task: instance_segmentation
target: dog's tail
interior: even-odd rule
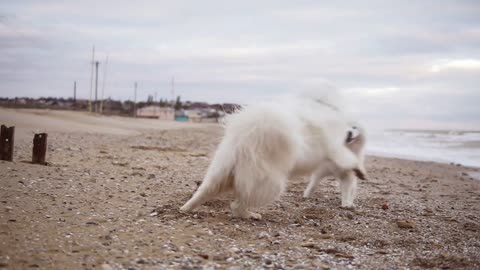
[[[234,178],[233,171],[235,162],[233,153],[234,151],[228,148],[229,143],[225,141],[222,141],[218,148],[210,165],[203,181],[190,200],[181,207],[179,211],[186,212],[191,211],[220,193],[227,191],[233,188]]]

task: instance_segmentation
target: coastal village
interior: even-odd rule
[[[163,120],[189,122],[219,122],[222,117],[233,112],[242,106],[230,103],[216,104],[211,104],[204,102],[181,101],[180,96],[174,101],[163,100],[155,101],[150,95],[147,101],[134,102],[129,100],[125,101],[114,100],[109,98],[103,101],[91,102],[87,99],[43,97],[39,98],[0,98],[0,107],[11,108],[45,109],[60,110],[85,111],[91,111],[106,115],[114,115],[130,117],[158,119]]]

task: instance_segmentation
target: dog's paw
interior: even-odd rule
[[[261,220],[262,218],[261,214],[256,213],[252,212],[250,212],[250,218],[253,219],[257,220]]]
[[[303,198],[311,198],[311,193],[313,193],[306,190],[303,194]]]
[[[179,212],[184,213],[190,212],[192,210],[187,206],[186,205],[182,206],[180,209],[179,207]]]
[[[342,209],[352,210],[355,209],[355,205],[352,203],[342,203],[341,206]]]
[[[239,213],[238,212],[234,212],[233,215],[233,217],[237,218],[248,219],[252,219],[259,220],[263,217],[260,214],[248,211],[244,211]]]

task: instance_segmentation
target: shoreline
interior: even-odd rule
[[[437,159],[438,160],[428,158],[424,158],[416,156],[411,155],[391,154],[383,152],[384,153],[377,151],[368,151],[368,148],[367,151],[367,156],[378,157],[396,159],[410,161],[427,162],[431,162],[446,165],[451,165],[463,167],[471,169],[476,170],[480,169],[480,166],[473,165],[460,163],[461,162],[455,162],[447,160]]]

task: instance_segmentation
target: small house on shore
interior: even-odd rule
[[[175,111],[174,109],[169,107],[151,106],[147,106],[142,108],[137,109],[136,114],[137,117],[142,118],[151,118],[163,120],[171,120],[171,121],[175,120]]]

